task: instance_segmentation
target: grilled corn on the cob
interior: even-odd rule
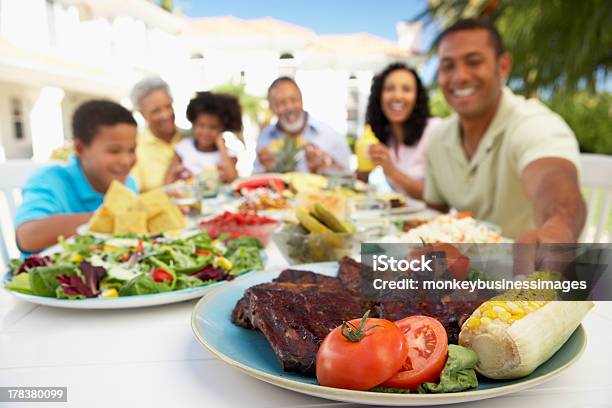
[[[482,304],[463,324],[459,338],[459,344],[475,351],[480,359],[475,369],[481,374],[493,379],[507,379],[523,377],[531,373],[541,364],[551,357],[565,342],[577,327],[594,304],[589,301],[535,301],[519,300],[511,301],[491,300]]]

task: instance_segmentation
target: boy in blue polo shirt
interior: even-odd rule
[[[29,253],[37,252],[56,243],[59,235],[69,236],[74,235],[78,226],[89,221],[94,211],[102,204],[105,193],[113,180],[118,180],[137,193],[136,182],[128,175],[136,160],[135,150],[136,146],[137,124],[129,110],[114,102],[103,100],[92,100],[80,105],[75,112],[72,121],[75,154],[66,165],[54,165],[38,170],[26,183],[22,192],[23,202],[16,212],[15,220],[17,244],[21,251]]]

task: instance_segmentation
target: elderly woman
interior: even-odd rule
[[[131,97],[134,108],[139,111],[147,122],[147,126],[139,135],[137,147],[137,162],[132,173],[136,180],[141,192],[149,191],[163,185],[171,162],[174,157],[175,146],[182,139],[175,124],[175,115],[172,104],[173,100],[167,83],[158,77],[150,77],[142,80],[135,85],[131,93]],[[173,174],[168,175],[170,180],[177,180],[180,174],[187,170],[181,166],[176,166],[173,170]]]
[[[358,160],[357,176],[366,181],[370,172],[377,166],[381,167],[388,181],[395,190],[416,199],[422,199],[424,187],[425,171],[425,154],[431,135],[431,131],[439,119],[430,118],[427,92],[415,70],[401,63],[395,63],[390,65],[373,79],[367,110],[367,127],[363,135],[357,142],[356,149]]]

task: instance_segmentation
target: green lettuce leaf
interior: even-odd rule
[[[74,265],[66,264],[61,264],[59,265],[41,267],[36,267],[28,271],[30,287],[33,294],[39,296],[52,297],[56,297],[56,289],[60,284],[56,277],[63,275],[71,276],[78,275],[77,269]]]
[[[206,284],[202,280],[195,276],[185,275],[177,275],[176,282],[175,290],[179,290],[184,289],[201,286]]]
[[[18,292],[29,295],[33,294],[30,284],[29,275],[26,271],[25,273],[19,273],[21,274],[14,275],[10,282],[7,283],[6,288],[13,291]]]
[[[465,391],[465,390],[477,388],[478,382],[474,368],[478,361],[477,354],[472,350],[456,345],[450,344],[448,347],[448,358],[441,374],[439,383],[424,383],[419,386],[418,393],[445,393]]]
[[[259,248],[255,246],[248,246],[246,247],[238,247],[228,258],[232,263],[232,267],[229,272],[230,275],[237,276],[251,270],[259,270],[263,269],[263,262],[262,262]]]
[[[75,300],[86,299],[86,296],[79,294],[70,295],[65,293],[64,289],[62,286],[58,286],[56,290],[56,297],[59,299],[64,299]]]
[[[143,274],[132,279],[122,286],[119,290],[119,296],[128,296],[152,294],[167,292],[172,289],[167,284],[155,282],[150,275],[145,275]]]

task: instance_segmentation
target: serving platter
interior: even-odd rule
[[[549,381],[560,374],[576,362],[584,351],[586,346],[586,334],[582,326],[578,327],[562,348],[530,375],[521,379],[500,381],[479,377],[479,385],[476,390],[456,393],[436,394],[398,394],[356,391],[332,388],[318,385],[316,379],[283,371],[265,337],[258,332],[238,327],[231,322],[232,310],[247,288],[260,283],[268,282],[277,277],[281,270],[277,268],[246,277],[212,291],[200,300],[193,310],[191,320],[193,332],[199,343],[219,359],[246,374],[279,387],[305,394],[337,401],[386,406],[427,406],[475,401],[517,392]],[[331,276],[336,276],[338,266],[337,262],[316,264],[294,265],[291,269],[303,269]]]

